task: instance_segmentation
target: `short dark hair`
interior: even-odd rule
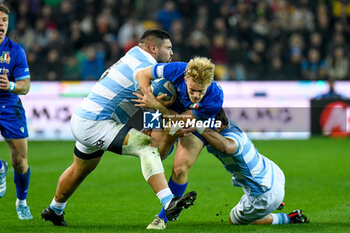
[[[10,11],[8,7],[3,4],[0,4],[0,12],[3,12],[7,14],[8,16],[10,13]]]
[[[140,42],[143,43],[146,38],[152,36],[162,40],[169,39],[170,41],[170,36],[166,31],[159,29],[148,29],[150,30],[146,30],[143,34],[140,39]]]
[[[215,120],[220,121],[221,121],[222,125],[226,125],[224,126],[228,125],[228,119],[223,108],[222,107],[220,111],[219,111],[215,117]]]

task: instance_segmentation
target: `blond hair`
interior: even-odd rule
[[[0,4],[0,12],[3,12],[7,14],[8,16],[10,14],[10,10],[9,9],[6,5],[2,4]]]
[[[192,78],[194,82],[198,83],[200,85],[209,86],[212,82],[214,78],[215,65],[212,63],[210,59],[203,57],[194,57],[196,58],[190,60],[187,66],[185,71],[185,75],[186,77],[190,77]]]

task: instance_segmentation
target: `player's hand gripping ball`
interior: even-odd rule
[[[165,94],[167,94],[168,95],[164,98],[162,99],[165,101],[169,101],[171,100],[173,96],[175,96],[174,100],[176,99],[177,95],[177,94],[176,90],[174,86],[171,82],[164,78],[158,78],[160,79],[156,79],[151,82],[151,89],[155,97]]]

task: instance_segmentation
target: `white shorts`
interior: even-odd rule
[[[249,224],[263,218],[277,209],[283,201],[284,196],[285,192],[284,188],[285,186],[285,177],[281,169],[277,165],[273,163],[274,175],[274,183],[271,189],[265,193],[258,196],[253,196],[247,195],[247,193],[243,195],[239,203],[231,210],[230,215],[230,220],[235,224]]]
[[[119,154],[121,154],[122,149],[121,149],[124,139],[128,132],[131,128],[123,124],[120,124],[113,120],[106,120],[96,121],[88,119],[83,118],[73,113],[70,123],[72,133],[77,140],[76,145],[75,154],[79,157],[87,157],[81,159],[89,159],[99,157],[103,155],[103,151],[109,150]],[[115,148],[111,150],[111,147],[121,147],[119,148]]]

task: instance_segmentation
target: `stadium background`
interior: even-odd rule
[[[311,136],[311,98],[317,96],[323,100],[328,90],[328,80],[335,80],[335,90],[341,94],[335,101],[350,97],[349,45],[350,37],[350,5],[349,1],[325,0],[314,1],[308,0],[291,1],[283,0],[178,0],[174,1],[142,0],[9,0],[3,2],[11,7],[8,37],[21,44],[26,51],[31,73],[32,86],[28,95],[21,97],[27,113],[30,132],[29,145],[29,160],[33,173],[28,202],[32,206],[33,222],[18,222],[13,207],[15,192],[12,182],[13,168],[9,170],[7,195],[0,202],[0,232],[53,232],[58,230],[40,221],[39,213],[51,201],[59,175],[71,162],[74,142],[60,140],[70,140],[69,119],[74,108],[88,92],[105,69],[116,61],[129,49],[137,43],[137,39],[145,29],[156,27],[166,29],[172,35],[174,60],[186,61],[196,55],[210,57],[217,66],[215,79],[223,86],[225,94],[225,108],[233,113],[240,109],[250,116],[248,121],[239,116],[230,115],[259,139],[286,138],[290,140],[254,140],[260,151],[279,164],[286,175],[286,212],[302,207],[312,222],[308,226],[238,227],[234,231],[283,232],[347,232],[349,228],[350,214],[348,170],[350,151],[349,138],[337,139],[319,136]],[[140,172],[138,160],[106,153],[100,165],[73,197],[67,208],[67,220],[72,227],[62,231],[95,232],[129,232],[144,229],[158,210],[159,204],[143,180]],[[191,172],[189,189],[197,190],[200,195],[196,206],[182,216],[179,221],[168,226],[174,232],[192,232],[195,228],[200,232],[221,232],[232,231],[232,227],[227,226],[227,213],[242,195],[241,190],[232,188],[229,175],[215,158],[203,151],[198,161]],[[281,121],[280,111],[287,109],[292,116],[294,125]],[[9,161],[8,150],[4,142],[0,142],[0,157]],[[349,104],[344,110],[343,126],[349,131]],[[172,162],[171,157],[164,162],[166,171],[170,174]],[[276,117],[271,117],[266,112],[277,113]]]

